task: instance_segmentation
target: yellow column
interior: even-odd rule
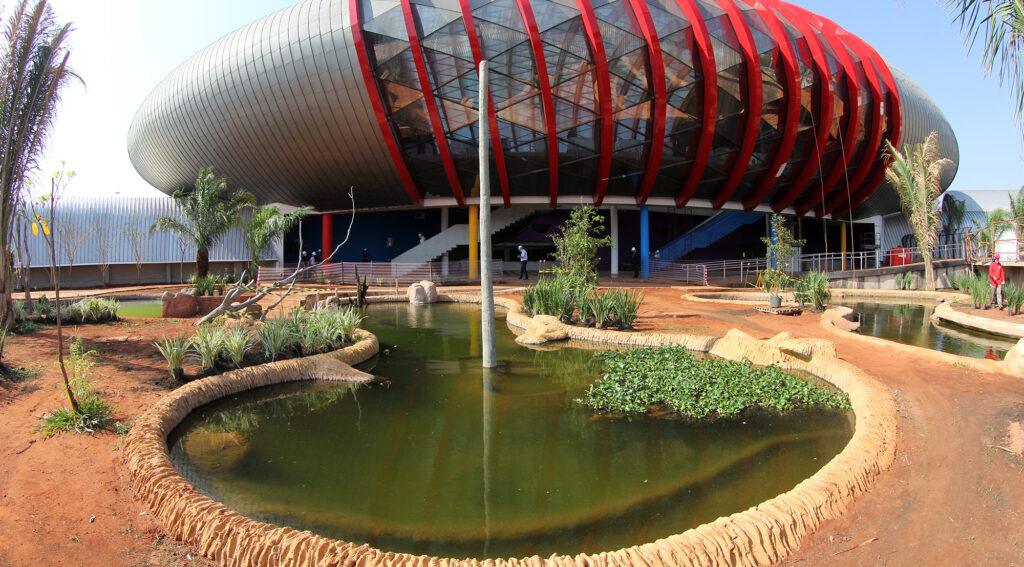
[[[469,236],[468,241],[469,251],[469,278],[478,278],[479,254],[479,237],[478,232],[479,212],[477,206],[471,205],[469,208]]]
[[[842,270],[845,271],[846,269],[846,259],[845,254],[847,251],[847,237],[846,224],[844,221],[841,225],[841,237],[840,241],[842,257]]]

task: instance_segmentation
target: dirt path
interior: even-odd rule
[[[1024,422],[1024,378],[995,374],[981,374],[919,356],[828,333],[819,325],[819,317],[810,313],[795,317],[770,316],[735,305],[679,300],[680,290],[652,290],[648,291],[644,309],[663,313],[680,312],[697,317],[649,319],[644,323],[654,329],[699,331],[705,327],[721,329],[730,323],[762,339],[784,330],[799,336],[819,336],[835,341],[840,357],[854,363],[892,389],[899,405],[901,436],[894,465],[839,519],[828,523],[801,543],[803,548],[781,565],[871,565],[1024,565],[1024,458],[1007,450],[1010,424]]]
[[[638,328],[718,335],[735,326],[763,339],[784,330],[799,336],[819,336],[835,341],[841,357],[855,363],[893,389],[900,412],[901,437],[896,462],[840,519],[830,522],[803,542],[803,548],[783,565],[1024,565],[1024,528],[1020,528],[1024,506],[1024,462],[1006,438],[1009,424],[1024,422],[1024,379],[994,374],[976,374],[934,360],[828,333],[813,313],[794,317],[769,316],[739,305],[693,302],[680,299],[681,289],[649,288]],[[125,483],[120,468],[119,435],[107,432],[90,435],[64,435],[44,440],[31,432],[41,414],[64,404],[55,358],[53,329],[44,328],[34,334],[10,339],[5,361],[36,370],[39,374],[17,383],[0,382],[0,567],[45,565],[128,566],[157,565],[205,565],[194,551],[167,540]],[[116,419],[126,422],[171,388],[162,359],[151,343],[157,338],[192,331],[191,322],[136,320],[108,325],[79,327],[77,333],[100,354],[96,371],[97,384],[117,408]]]

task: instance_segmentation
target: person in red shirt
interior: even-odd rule
[[[1003,285],[1005,282],[1005,277],[1004,270],[1000,262],[1000,256],[998,252],[994,254],[994,256],[989,268],[990,284],[993,288],[991,303],[997,303],[1001,310],[1003,307]]]

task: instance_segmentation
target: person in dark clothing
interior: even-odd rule
[[[362,256],[361,261],[365,263],[370,261],[369,260],[369,256],[368,251],[365,247],[362,252]]]
[[[518,248],[519,250],[519,258],[521,267],[519,279],[524,280],[528,280],[527,264],[528,260],[528,256],[527,252],[521,244]]]
[[[640,259],[639,254],[636,247],[632,247],[631,261],[632,265],[633,273],[633,278],[639,278],[640,268]]]

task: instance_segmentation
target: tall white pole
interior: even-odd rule
[[[480,194],[479,217],[480,265],[482,307],[481,311],[482,333],[482,364],[484,368],[493,368],[497,366],[495,340],[495,328],[492,273],[491,268],[490,195],[489,187],[488,112],[489,113],[487,60],[480,61],[478,74],[479,82],[478,119],[479,145],[479,164]]]

